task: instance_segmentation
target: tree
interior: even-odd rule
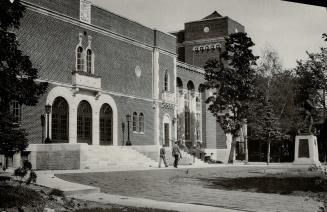
[[[14,151],[23,151],[27,146],[26,132],[24,130],[20,129],[16,122],[10,114],[10,103],[16,101],[21,105],[34,106],[38,101],[38,97],[46,91],[48,84],[46,83],[36,83],[34,79],[37,79],[37,69],[33,68],[32,62],[30,60],[19,48],[19,44],[13,29],[19,29],[20,21],[25,11],[25,7],[21,4],[20,0],[8,1],[10,0],[1,0],[0,5],[1,10],[0,17],[0,99],[0,149],[0,153],[5,154]]]
[[[297,62],[297,66],[295,69],[297,76],[296,99],[296,104],[303,110],[299,110],[299,115],[302,116],[302,122],[305,115],[304,102],[310,101],[313,106],[313,110],[312,114],[316,130],[320,133],[318,136],[319,151],[321,155],[324,155],[323,158],[326,158],[327,152],[326,146],[327,141],[326,136],[324,132],[325,128],[326,116],[326,100],[327,78],[326,72],[327,68],[327,48],[323,46],[318,53],[308,53],[307,51],[308,59],[306,60],[302,60]],[[323,33],[323,39],[327,42],[327,35]]]
[[[253,67],[256,63],[257,57],[253,55],[251,48],[254,44],[251,39],[246,33],[241,32],[232,34],[225,38],[225,50],[222,55],[221,60],[211,59],[206,62],[205,69],[205,88],[213,91],[213,95],[209,97],[206,101],[209,105],[209,109],[217,119],[217,121],[221,126],[225,133],[230,133],[232,136],[232,143],[229,158],[229,162],[233,162],[235,148],[236,138],[240,134],[248,116],[250,101],[256,97],[255,92],[255,71]],[[245,136],[246,161],[247,163],[247,141]]]
[[[276,51],[270,47],[266,47],[264,50],[257,69],[256,93],[258,98],[255,99],[251,107],[250,114],[249,125],[251,133],[249,137],[252,141],[261,142],[267,142],[268,146],[267,153],[267,163],[269,163],[270,155],[270,145],[272,141],[277,142],[281,142],[285,139],[276,139],[279,138],[287,138],[292,128],[290,123],[293,123],[294,113],[295,108],[293,99],[295,82],[292,72],[287,70],[283,70],[282,64]],[[263,129],[262,126],[266,126]]]

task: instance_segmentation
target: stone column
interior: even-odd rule
[[[153,99],[154,119],[154,143],[155,145],[159,145],[160,143],[159,139],[160,131],[159,126],[160,128],[160,116],[159,118],[160,110],[159,112],[160,106],[158,101],[159,99],[159,53],[158,49],[154,48],[153,57]]]

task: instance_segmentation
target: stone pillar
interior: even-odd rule
[[[317,137],[313,135],[297,135],[295,139],[295,155],[293,164],[296,165],[320,165],[318,154],[318,152]]]
[[[69,143],[72,144],[76,144],[77,142],[77,106],[74,102],[74,104],[70,105],[69,112]]]
[[[99,114],[98,110],[96,111],[92,111],[93,115],[92,113],[92,145],[94,145],[98,146],[99,144],[100,137],[99,136],[100,131],[99,120]]]
[[[153,54],[153,99],[154,119],[154,144],[156,145],[160,145],[159,137],[160,133],[160,116],[159,118],[160,110],[159,112],[160,106],[158,101],[159,99],[159,53],[158,49],[155,48]]]

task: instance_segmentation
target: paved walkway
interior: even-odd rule
[[[114,166],[107,170],[99,169],[40,171],[37,172],[38,176],[38,184],[52,188],[57,188],[62,190],[69,195],[74,195],[78,198],[88,200],[105,203],[141,207],[150,207],[166,209],[167,204],[175,210],[192,209],[184,211],[225,211],[229,208],[230,210],[265,211],[317,211],[320,204],[312,199],[304,197],[279,195],[237,191],[230,191],[206,188],[202,183],[199,187],[199,181],[189,178],[186,173],[196,173],[196,170],[201,170],[201,174],[214,177],[240,177],[257,175],[269,173],[277,173],[281,170],[303,168],[299,166],[294,167],[292,164],[282,164],[274,163],[268,166],[264,163],[251,163],[246,166],[242,164],[225,165],[221,164],[207,164],[204,166],[181,166],[177,169],[172,168],[142,167]],[[58,178],[53,174],[66,174],[63,178],[79,183],[72,183]],[[108,193],[99,193],[99,187],[103,191]],[[208,170],[206,175],[203,170]],[[209,168],[207,169],[196,169],[198,168]],[[171,190],[172,185],[175,189]]]

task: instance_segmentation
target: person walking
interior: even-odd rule
[[[172,155],[174,158],[174,167],[177,168],[179,159],[179,157],[182,158],[182,155],[176,141],[175,142],[172,148]]]
[[[165,145],[162,145],[161,149],[160,147],[160,155],[159,164],[159,168],[161,168],[161,163],[163,160],[165,167],[169,167],[168,166],[166,162],[165,155],[166,154]]]

